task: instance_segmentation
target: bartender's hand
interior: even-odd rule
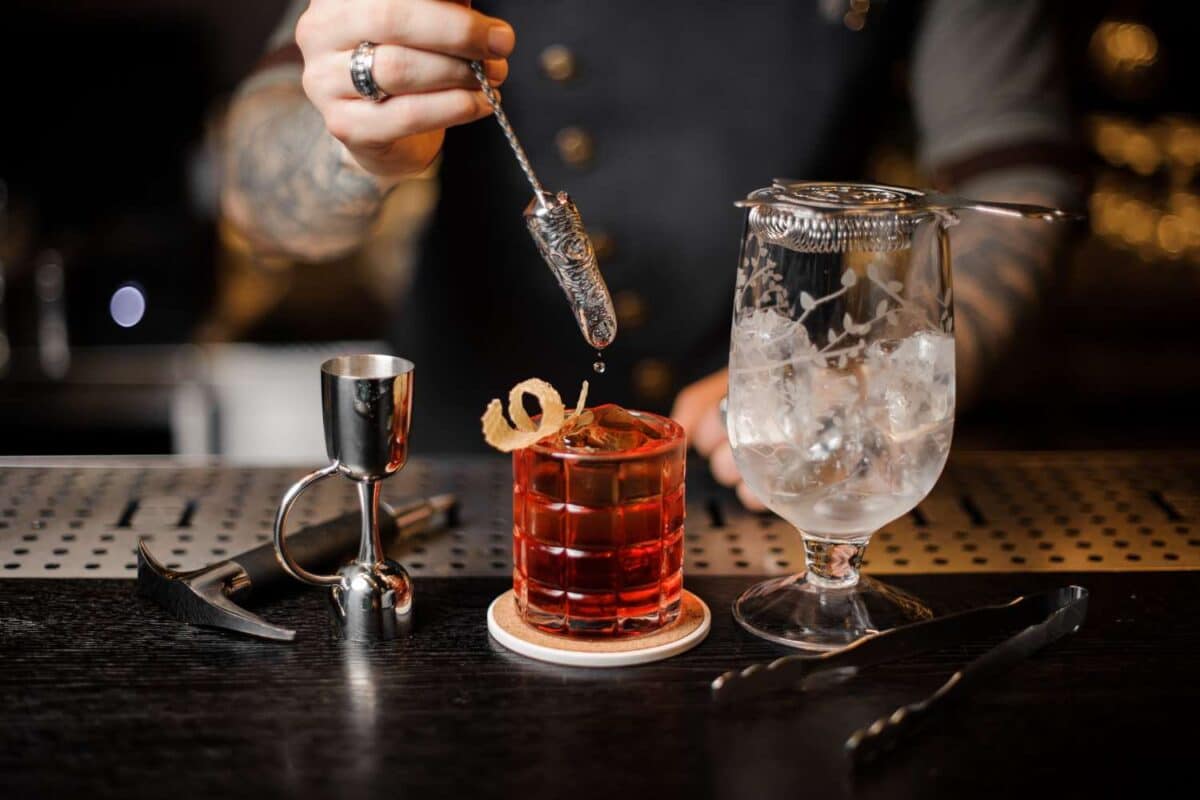
[[[710,470],[717,481],[724,485],[735,488],[737,496],[746,507],[754,511],[765,510],[765,506],[742,480],[734,459],[718,406],[728,391],[728,370],[722,370],[684,388],[676,399],[670,416],[683,426],[694,449],[709,460]]]
[[[342,142],[359,165],[386,183],[420,172],[432,162],[441,149],[445,128],[477,120],[492,112],[469,66],[469,60],[483,60],[492,85],[499,85],[509,73],[506,59],[515,46],[515,33],[509,24],[469,8],[469,0],[313,0],[296,25],[296,39],[304,58],[303,88],[333,136]],[[389,98],[379,104],[358,95],[351,80],[350,61],[354,49],[363,41],[375,42],[373,78]]]

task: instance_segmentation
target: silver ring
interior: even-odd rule
[[[351,57],[350,64],[351,79],[356,90],[364,98],[377,102],[387,99],[388,95],[380,89],[373,76],[374,57],[376,44],[368,41],[363,41],[355,49]]]

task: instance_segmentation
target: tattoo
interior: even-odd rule
[[[263,88],[238,100],[231,114],[226,169],[225,211],[259,249],[311,260],[325,259],[343,253],[362,243],[378,213],[385,193],[375,179],[350,163],[342,145],[328,133],[322,119],[297,86],[283,85]]]
[[[953,231],[953,267],[956,331],[959,344],[959,373],[960,395],[968,399],[977,391],[982,380],[1001,358],[1036,314],[1040,297],[1048,282],[1063,233],[1059,226],[973,215],[971,219]]]

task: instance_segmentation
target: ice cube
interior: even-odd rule
[[[951,420],[954,410],[954,339],[944,334],[923,331],[899,341],[874,342],[867,350],[866,361],[869,374],[869,402],[873,415],[892,438],[901,441],[927,433],[932,428]]]
[[[667,431],[645,419],[637,417],[619,406],[608,404],[586,411],[577,420],[573,420],[559,433],[558,442],[567,448],[603,452],[614,452],[630,450],[643,446],[648,442],[666,438]]]
[[[814,436],[808,441],[807,456],[809,461],[820,463],[827,462],[836,456],[842,449],[843,443],[846,438],[844,426],[845,419],[841,412],[816,418]]]
[[[558,436],[560,439],[571,435],[594,423],[595,417],[593,412],[589,409],[585,409],[580,414],[569,417],[559,431]]]
[[[750,311],[734,325],[732,346],[736,353],[735,360],[748,367],[781,366],[794,358],[815,354],[807,330],[802,323],[771,308],[763,308]]]
[[[594,409],[596,424],[611,430],[635,430],[650,440],[660,440],[668,437],[668,431],[661,425],[645,417],[636,415],[619,406],[612,404],[606,404]]]

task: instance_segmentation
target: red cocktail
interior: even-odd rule
[[[682,587],[686,442],[682,428],[670,419],[605,404],[572,419],[556,435],[514,452],[514,590],[523,619],[549,632],[606,635],[634,634],[656,629],[678,618]]]

